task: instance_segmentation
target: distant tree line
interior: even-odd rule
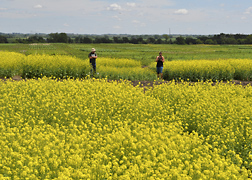
[[[6,37],[1,35],[0,36],[0,43],[8,43],[8,41]]]
[[[180,38],[179,42],[176,43],[178,44],[217,44],[221,45],[226,44],[252,44],[252,35],[236,34],[226,34],[222,33],[218,35],[208,36],[199,36],[195,39],[188,37],[183,40],[184,39],[180,37],[179,40]]]
[[[194,44],[221,44],[219,45],[226,44],[252,44],[252,35],[238,34],[226,34],[222,33],[217,35],[210,35],[206,36],[200,35],[166,35],[168,34],[160,35],[111,35],[113,34],[105,35],[81,35],[61,33],[52,33],[50,34],[41,34],[29,35],[16,34],[12,35],[0,34],[0,43],[8,43],[8,39],[15,37],[15,43],[88,43],[121,43],[144,44],[178,44],[182,45],[187,44],[189,45]]]
[[[35,35],[30,36],[26,38],[20,38],[16,39],[16,42],[21,43],[67,43],[71,42],[68,37],[66,33],[52,33],[50,34],[49,34],[47,38],[41,36]]]

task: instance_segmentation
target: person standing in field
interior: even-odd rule
[[[159,79],[159,73],[160,75],[162,80],[163,76],[163,66],[164,60],[165,62],[163,55],[162,57],[162,52],[159,52],[159,57],[158,55],[156,59],[157,65],[156,64],[157,69],[157,76]]]
[[[97,56],[95,48],[92,48],[92,49],[88,56],[90,60],[90,64],[92,69],[91,68],[91,72],[97,73],[96,72],[96,60]]]

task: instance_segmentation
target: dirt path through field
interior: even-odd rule
[[[156,85],[164,84],[165,83],[169,83],[172,81],[163,81],[159,80],[161,81],[131,81],[133,86],[135,87],[135,86],[139,85],[141,87],[153,87],[154,83]],[[235,85],[239,85],[246,86],[249,84],[250,85],[252,85],[252,81],[244,81],[236,80],[232,80],[232,81]],[[18,81],[23,80],[20,76],[15,76],[11,78],[13,81]],[[0,76],[0,80],[5,81],[11,79],[9,78],[1,78]],[[217,83],[213,82],[213,86],[214,85]],[[228,83],[225,81],[223,81],[223,83]]]
[[[154,81],[132,81],[133,86],[135,86],[139,85],[140,82],[140,87],[151,86],[155,85],[154,84]],[[233,83],[236,85],[241,85],[245,86],[249,84],[250,85],[252,85],[252,81],[244,81],[236,80],[232,80],[232,84]],[[169,83],[172,81],[156,81],[155,84],[157,85],[165,83]],[[217,84],[215,83],[217,82],[213,82],[213,85]],[[223,83],[228,83],[225,81],[223,81]],[[193,85],[193,82],[192,83]]]

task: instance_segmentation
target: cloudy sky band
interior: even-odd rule
[[[236,33],[251,34],[252,1],[248,0],[240,1],[233,0],[229,1],[225,0],[207,0],[203,1],[195,0],[188,1],[184,0],[137,0],[133,1],[117,0],[103,0],[105,1],[89,0],[35,0],[1,0],[0,5],[0,32],[9,33],[15,32],[26,33],[41,33],[62,32],[84,34],[141,34],[167,34],[170,28],[173,34],[205,34],[228,33]]]

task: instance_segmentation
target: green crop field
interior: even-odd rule
[[[148,44],[31,44],[33,45],[25,44],[0,44],[0,51],[7,51],[18,52],[23,53],[27,55],[31,54],[68,55],[77,57],[85,60],[92,47],[96,48],[99,57],[124,58],[138,60],[144,65],[148,65],[155,60],[156,55],[157,56],[159,51],[162,51],[165,59],[170,61],[177,60],[192,60],[205,59],[209,60],[216,59],[225,59],[232,58],[241,59],[252,58],[252,46],[250,45],[188,45]]]

